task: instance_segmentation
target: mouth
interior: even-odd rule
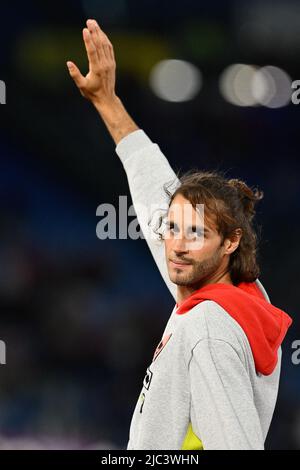
[[[191,265],[191,263],[179,261],[169,260],[171,265],[172,266],[178,268],[184,268]]]

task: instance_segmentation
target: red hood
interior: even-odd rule
[[[285,312],[274,306],[267,301],[255,282],[251,283],[241,283],[237,286],[222,283],[214,284],[210,284],[198,290],[182,302],[176,312],[178,314],[183,314],[187,312],[196,305],[206,300],[210,300],[214,301],[224,308],[239,324],[244,331],[248,339],[253,355],[257,372],[267,375],[272,373],[277,363],[277,351],[284,338],[292,320]]]

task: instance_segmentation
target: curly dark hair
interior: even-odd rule
[[[191,203],[194,208],[199,204],[204,204],[205,210],[211,220],[213,216],[218,232],[221,236],[223,243],[226,238],[230,238],[238,228],[242,230],[242,234],[238,248],[230,255],[229,270],[233,284],[237,285],[242,282],[252,282],[256,280],[260,273],[257,257],[257,252],[258,236],[255,229],[253,220],[256,212],[255,207],[256,203],[263,198],[263,192],[256,188],[252,189],[243,181],[239,179],[228,179],[221,172],[211,171],[199,171],[191,170],[179,178],[179,185],[174,192],[169,189],[173,182],[164,185],[164,189],[169,199],[168,208],[176,196],[180,194]],[[161,225],[163,218],[162,216],[159,223]],[[163,238],[160,233],[160,238]]]

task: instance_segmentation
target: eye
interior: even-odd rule
[[[166,224],[166,228],[168,232],[169,230],[169,232],[174,234],[179,232],[178,226],[173,222],[167,221]]]
[[[204,233],[203,229],[200,227],[190,227],[188,231],[188,235],[193,235],[197,237],[203,237]]]

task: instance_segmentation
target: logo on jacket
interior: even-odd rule
[[[150,386],[153,374],[151,370],[148,367],[146,373],[146,374],[143,381],[143,386],[148,390]]]
[[[172,335],[172,333],[169,334],[164,336],[158,345],[154,353],[152,362],[154,361],[163,349],[171,337]]]

